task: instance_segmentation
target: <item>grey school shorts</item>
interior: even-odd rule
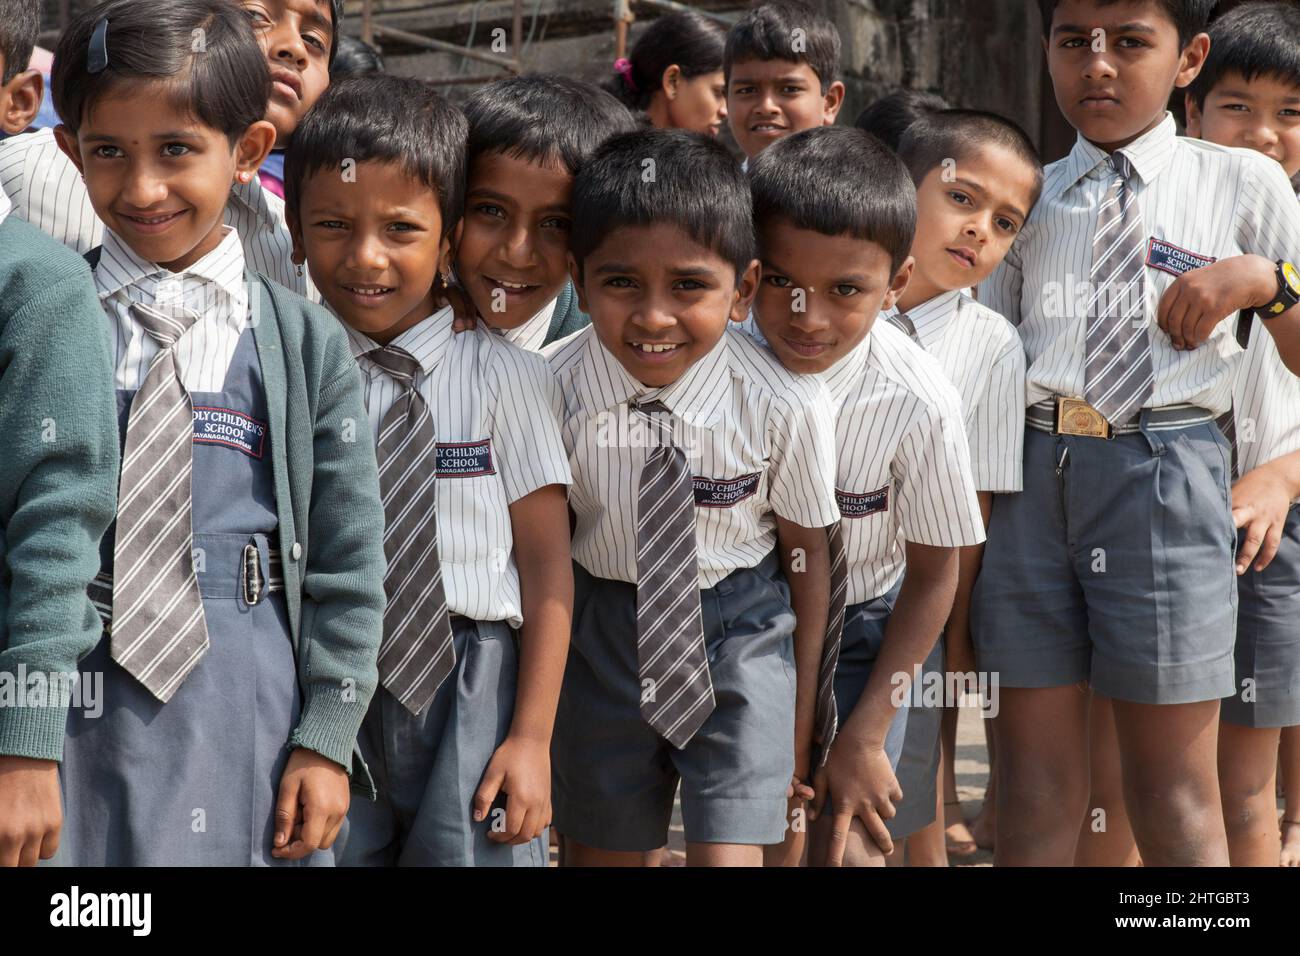
[[[666,844],[675,793],[680,780],[682,818],[687,842],[761,845],[781,843],[786,826],[787,791],[794,771],[793,745],[795,681],[793,642],[794,617],[775,551],[755,568],[738,570],[701,594],[705,639],[717,706],[691,740],[679,751],[662,739],[641,717],[636,650],[635,585],[593,577],[576,563],[573,635],[557,716],[552,748],[554,825],[564,836],[590,847],[614,851],[648,851]]]
[[[1235,652],[1236,693],[1222,700],[1221,719],[1235,725],[1258,728],[1276,728],[1300,725],[1300,505],[1293,505],[1289,513],[1282,542],[1272,562],[1261,573],[1251,569],[1237,579],[1239,603]]]
[[[506,798],[500,794],[486,820],[473,822],[471,804],[491,757],[507,736],[513,718],[519,660],[514,634],[504,622],[478,622],[456,615],[452,619],[456,664],[429,704],[419,715],[412,715],[389,691],[377,688],[357,739],[379,791],[375,802],[354,793],[348,813],[349,829],[346,841],[335,842],[334,851],[338,866],[450,866],[539,867],[547,865],[549,852],[545,835],[516,847],[488,839],[492,828],[503,829]]]
[[[942,709],[913,704],[910,689],[887,731],[884,748],[903,792],[903,799],[896,803],[896,815],[885,823],[892,837],[900,841],[934,821]],[[879,597],[846,609],[843,641],[834,681],[837,710],[841,725],[846,721],[865,689],[884,641],[885,630],[901,589],[901,580],[890,591]],[[942,672],[942,643],[938,639],[922,667],[922,673]],[[895,683],[891,679],[891,694]]]
[[[1147,704],[1174,704],[1216,700],[1233,692],[1233,641],[1238,600],[1233,562],[1237,535],[1229,509],[1229,445],[1213,421],[1169,430],[1151,429],[1144,411],[1142,431],[1110,440],[1050,434],[1026,425],[1023,493],[996,495],[981,572],[973,596],[972,627],[979,669],[998,673],[1002,687],[1033,688],[1064,686],[1087,680],[1097,692],[1116,699]]]

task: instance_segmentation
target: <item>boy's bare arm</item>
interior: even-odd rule
[[[946,670],[955,673],[972,673],[975,669],[973,644],[970,632],[970,607],[974,586],[980,570],[984,545],[963,546],[959,551],[958,578],[953,607],[944,631],[945,649],[947,658]],[[985,530],[989,527],[993,496],[991,492],[978,492],[977,496]]]
[[[1236,526],[1247,530],[1235,561],[1237,573],[1242,574],[1253,565],[1255,571],[1261,571],[1269,565],[1277,553],[1292,503],[1300,496],[1300,450],[1273,460],[1246,473],[1232,487],[1232,514]]]
[[[884,854],[892,853],[893,845],[883,820],[894,816],[893,802],[903,797],[884,749],[884,740],[897,709],[895,701],[930,652],[952,608],[957,583],[959,559],[956,548],[938,548],[908,543],[906,550],[907,572],[895,607],[886,626],[884,642],[863,693],[851,714],[841,716],[841,725],[824,766],[818,771],[812,819],[824,816],[828,791],[832,818],[825,859],[815,862],[838,866],[842,860],[853,818],[857,817]]]
[[[795,776],[801,781],[809,781],[816,701],[818,671],[826,634],[830,588],[829,546],[826,529],[820,528],[805,528],[777,516],[778,547],[783,570],[790,587],[792,608],[796,617],[794,648],[796,669]]]
[[[510,505],[515,559],[520,581],[523,621],[520,637],[518,679],[514,714],[509,734],[493,756],[472,802],[475,820],[486,819],[499,792],[508,794],[504,827],[493,827],[489,839],[519,845],[537,837],[550,822],[550,744],[569,644],[573,601],[573,576],[570,550],[569,519],[565,486],[552,484],[535,490]]]

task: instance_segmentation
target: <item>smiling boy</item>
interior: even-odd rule
[[[743,320],[758,280],[749,189],[725,148],[698,135],[646,129],[608,140],[578,175],[574,189],[571,273],[592,325],[546,351],[564,400],[561,427],[573,472],[575,625],[555,732],[555,824],[566,837],[566,864],[641,866],[645,852],[664,845],[679,782],[688,862],[694,865],[760,865],[763,846],[782,842],[790,784],[809,779],[817,669],[828,604],[825,526],[837,519],[833,494],[833,413],[821,384],[796,377],[746,337],[726,334],[728,323]]]
[[[1172,90],[1194,80],[1210,47],[1205,28],[1214,0],[1042,0],[1044,47],[1058,105],[1080,135],[1070,155],[1046,169],[1043,196],[998,271],[980,288],[980,300],[1018,326],[1028,357],[1023,493],[995,498],[984,562],[973,603],[972,628],[980,668],[1001,673],[1001,708],[997,719],[999,864],[1070,864],[1088,795],[1088,697],[1076,685],[1089,681],[1094,695],[1113,699],[1125,793],[1139,848],[1147,865],[1222,865],[1228,861],[1216,774],[1218,699],[1232,691],[1236,591],[1229,493],[1230,449],[1214,420],[1231,405],[1233,371],[1241,353],[1226,318],[1250,307],[1271,316],[1255,330],[1272,336],[1287,367],[1300,369],[1300,298],[1278,282],[1278,261],[1294,256],[1300,239],[1300,211],[1282,169],[1262,156],[1181,138],[1165,108]],[[1092,294],[1060,295],[1071,286]]]
[[[833,124],[843,103],[845,87],[837,78],[841,39],[832,21],[799,0],[777,0],[754,7],[730,29],[724,53],[728,116],[733,135],[749,161],[774,141],[804,129]]]

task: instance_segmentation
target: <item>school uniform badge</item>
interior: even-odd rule
[[[696,507],[731,507],[752,496],[757,492],[761,475],[759,472],[732,479],[715,479],[693,476],[693,485]]]
[[[868,493],[856,494],[836,489],[835,494],[841,517],[846,519],[867,517],[871,515],[888,511],[889,506],[890,486],[886,485],[880,489]]]
[[[437,463],[437,474],[439,478],[464,478],[496,474],[493,462],[491,438],[486,438],[478,441],[454,443],[438,443],[436,447]]]
[[[1155,237],[1150,237],[1146,265],[1175,276],[1180,276],[1190,271],[1210,265],[1218,260],[1214,257],[1201,255],[1182,248]]]
[[[252,458],[259,459],[263,457],[264,442],[268,426],[242,412],[229,408],[206,406],[193,406],[193,443],[210,444],[232,448]]]

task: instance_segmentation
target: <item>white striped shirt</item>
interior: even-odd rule
[[[644,414],[629,412],[628,403],[662,402],[672,414],[673,442],[687,453],[695,483],[699,587],[711,588],[733,571],[758,565],[776,546],[776,515],[804,527],[825,527],[837,520],[834,493],[834,415],[826,389],[816,380],[793,375],[745,335],[729,332],[673,384],[657,389],[641,384],[601,345],[591,326],[547,347],[543,352],[557,377],[563,402],[561,430],[574,474],[569,503],[577,518],[573,547],[574,558],[594,576],[633,583],[637,582],[636,529],[640,477],[654,441],[643,427]]]
[[[971,456],[971,468],[977,492],[1009,493],[1022,491],[1022,458],[1024,423],[1025,365],[1024,349],[1016,330],[1000,315],[972,299],[964,289],[941,294],[907,311],[922,348],[937,360],[959,394]],[[899,313],[896,307],[882,314],[882,319]]]
[[[160,347],[131,314],[129,306],[133,301],[165,310],[170,306],[183,306],[199,313],[199,319],[180,338],[173,349],[184,386],[191,392],[221,392],[240,337],[250,320],[248,293],[244,280],[244,255],[237,231],[228,229],[219,246],[182,273],[174,273],[137,255],[109,229],[104,232],[101,257],[94,271],[94,280],[101,302],[112,321],[111,338],[113,347],[115,384],[118,389],[134,390],[140,388]]]
[[[12,204],[7,195],[0,191],[0,223],[3,223],[12,210]]]
[[[1300,381],[1284,365],[1273,339],[1255,318],[1253,322],[1245,360],[1238,366],[1233,388],[1235,424],[1238,450],[1238,476],[1277,458],[1300,450]]]
[[[505,621],[512,627],[521,627],[523,613],[509,506],[540,487],[570,483],[569,467],[556,418],[560,396],[544,359],[513,346],[481,328],[452,335],[453,311],[446,307],[395,338],[390,344],[408,351],[421,365],[415,384],[433,416],[440,461],[437,485],[437,518],[439,558],[450,611],[479,621]],[[383,418],[403,393],[404,387],[364,355],[380,346],[365,335],[345,326],[361,371],[372,437],[377,440]]]
[[[554,313],[557,299],[552,299],[549,303],[525,323],[513,329],[493,329],[507,341],[527,351],[538,352],[542,350]]]
[[[82,254],[102,244],[105,228],[96,215],[80,173],[59,147],[50,128],[0,140],[0,187],[13,203],[16,215]],[[239,232],[249,267],[313,302],[322,301],[305,268],[301,277],[291,259],[292,243],[286,223],[283,200],[266,190],[256,178],[249,184],[233,184],[224,215],[224,223]]]
[[[1206,342],[1193,351],[1176,351],[1156,322],[1159,300],[1177,276],[1150,264],[1154,240],[1196,257],[1220,259],[1250,253],[1276,260],[1300,256],[1300,211],[1281,165],[1259,153],[1177,136],[1173,116],[1166,115],[1164,123],[1123,149],[1136,169],[1133,185],[1148,254],[1144,293],[1154,372],[1154,390],[1146,408],[1190,402],[1220,414],[1230,406],[1234,371],[1242,353],[1234,338],[1234,321],[1220,322]],[[1069,156],[1046,168],[1043,194],[1001,266],[979,290],[980,301],[1018,326],[1028,357],[1027,404],[1056,395],[1083,396],[1085,387],[1085,338],[1094,235],[1099,207],[1108,187],[1107,154],[1080,136]]]

